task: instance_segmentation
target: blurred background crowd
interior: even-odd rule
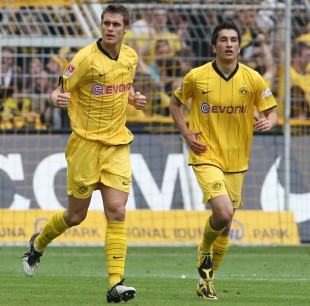
[[[132,19],[130,30],[125,37],[125,43],[133,47],[140,56],[134,87],[147,96],[149,104],[146,110],[137,112],[132,108],[128,108],[128,118],[161,118],[169,116],[168,103],[173,91],[179,84],[186,73],[195,66],[203,64],[213,59],[210,42],[213,29],[217,24],[227,18],[233,19],[238,25],[242,33],[241,53],[239,60],[256,70],[265,78],[277,99],[279,117],[283,116],[283,108],[286,88],[284,78],[285,44],[284,1],[267,0],[258,2],[252,1],[164,1],[165,5],[160,5],[158,0],[154,6],[141,1],[130,1],[138,4],[131,7]],[[0,108],[0,126],[2,130],[31,128],[40,129],[68,130],[70,128],[66,110],[52,109],[49,103],[49,95],[57,84],[59,77],[67,66],[74,54],[82,47],[100,37],[100,15],[102,11],[102,3],[67,6],[25,7],[8,7],[0,8],[0,34],[2,42],[0,48],[1,61]],[[305,121],[310,119],[310,12],[306,10],[303,1],[295,1],[292,9],[291,54],[291,89],[291,118]],[[80,39],[80,46],[70,43],[71,38]],[[45,43],[49,38],[53,42],[49,45]]]

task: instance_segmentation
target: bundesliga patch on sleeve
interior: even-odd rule
[[[69,77],[75,72],[76,68],[74,66],[70,65],[69,65],[65,73],[65,76],[68,77]]]
[[[182,93],[183,87],[183,82],[179,85],[178,89],[180,93]]]
[[[262,93],[262,97],[265,98],[266,98],[272,94],[271,90],[268,88]]]

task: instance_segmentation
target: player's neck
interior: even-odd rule
[[[237,61],[232,61],[226,62],[228,61],[223,61],[216,59],[216,65],[217,67],[220,71],[225,77],[229,77],[234,70],[235,70],[237,65]]]
[[[101,41],[101,45],[104,50],[110,55],[110,57],[114,59],[118,57],[120,50],[121,45],[117,44],[109,45],[110,44],[105,44],[102,42]]]

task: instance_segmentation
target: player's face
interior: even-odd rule
[[[124,26],[123,16],[119,14],[116,14],[106,13],[103,18],[102,23],[101,21],[102,40],[103,44],[110,45],[116,45],[122,42],[123,37],[126,33],[128,30],[128,26]]]
[[[225,61],[236,61],[240,52],[240,48],[239,43],[238,36],[237,32],[231,29],[224,29],[220,31],[215,45],[212,46],[214,54],[216,55],[216,59],[217,59]]]

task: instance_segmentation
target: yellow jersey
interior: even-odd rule
[[[126,127],[126,113],[128,102],[129,93],[133,82],[138,60],[138,55],[132,48],[126,45],[122,44],[119,55],[116,59],[111,58],[107,52],[102,47],[100,38],[98,41],[80,50],[74,57],[67,68],[62,75],[63,85],[63,91],[71,93],[68,105],[68,113],[72,130],[81,137],[88,140],[99,141],[109,145],[120,145],[130,143],[133,139],[133,135]]]
[[[189,164],[194,165],[205,164],[209,164],[217,166],[225,172],[240,172],[248,170],[248,163],[253,135],[254,125],[254,107],[257,107],[260,112],[274,107],[277,105],[272,93],[264,80],[257,72],[242,64],[237,64],[236,68],[229,78],[225,77],[216,66],[216,62],[211,62],[193,69],[184,77],[183,81],[180,85],[174,92],[175,97],[184,105],[190,103],[189,129],[194,132],[202,131],[203,133],[198,136],[198,140],[207,145],[207,149],[205,153],[197,155],[190,151],[189,158]]]

